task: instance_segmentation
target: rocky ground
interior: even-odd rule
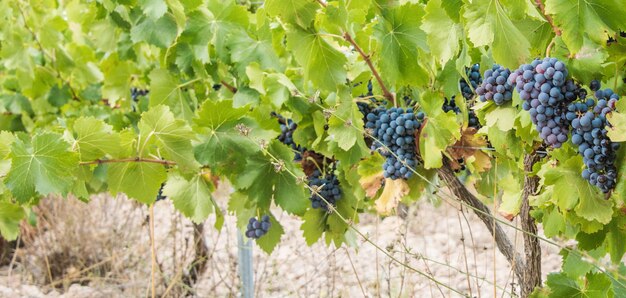
[[[461,297],[460,293],[478,297],[511,297],[517,289],[516,281],[505,258],[494,247],[494,241],[480,220],[470,212],[460,212],[457,206],[444,202],[437,208],[425,200],[411,207],[405,219],[395,216],[382,219],[373,215],[363,215],[357,228],[372,242],[355,235],[356,247],[328,247],[320,243],[308,247],[301,236],[299,219],[287,215],[277,216],[287,232],[272,255],[266,255],[257,246],[253,250],[256,297]],[[103,195],[96,197],[88,204],[55,198],[47,201],[40,212],[45,214],[34,232],[24,236],[25,247],[19,249],[12,271],[6,266],[0,269],[0,297],[145,297],[150,295],[151,263],[148,209],[121,197],[115,198]],[[158,266],[156,291],[160,295],[176,297],[185,294],[197,297],[238,297],[239,293],[237,233],[234,218],[228,215],[224,226],[220,232],[211,227],[215,219],[211,217],[206,224],[204,240],[209,250],[209,261],[192,289],[183,282],[193,258],[193,224],[175,212],[169,200],[155,204],[155,242]],[[543,244],[543,275],[558,269],[561,261],[557,247]],[[517,240],[516,245],[522,248],[522,234],[508,227],[510,237]]]

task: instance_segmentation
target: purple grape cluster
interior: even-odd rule
[[[476,89],[477,94],[482,102],[491,100],[495,102],[496,105],[501,105],[508,101],[512,101],[512,96],[513,86],[508,81],[511,71],[507,68],[505,68],[495,63],[490,70],[485,71],[483,83]]]
[[[165,200],[167,197],[168,196],[164,196],[162,192],[163,192],[163,189],[165,185],[165,183],[162,183],[159,189],[158,193],[156,197],[156,201],[158,201]]]
[[[373,95],[373,89],[372,82],[368,80],[367,88],[368,92],[365,96],[361,95],[360,97],[369,97],[368,102],[360,102],[362,101],[357,102],[357,105],[359,110],[363,116],[364,117],[365,117],[374,109],[372,105],[372,103],[376,103],[375,99],[371,98]]]
[[[455,96],[452,96],[450,100],[447,99],[449,98],[444,98],[444,102],[442,108],[444,112],[447,112],[452,111],[456,114],[459,114],[461,111],[459,107],[456,104]]]
[[[582,176],[592,184],[598,187],[605,193],[607,193],[616,187],[617,169],[614,163],[616,158],[616,153],[619,148],[619,144],[610,141],[607,135],[607,131],[605,127],[611,124],[607,122],[606,115],[615,110],[615,104],[620,97],[610,89],[599,90],[599,85],[592,82],[591,86],[597,99],[597,103],[593,98],[589,98],[584,102],[576,102],[568,105],[566,116],[571,122],[572,128],[572,136],[571,140],[573,144],[578,146],[578,152],[582,155],[586,168],[582,171]]]
[[[135,87],[131,87],[133,88],[130,88],[131,96],[132,101],[137,102],[139,101],[139,97],[142,96],[147,96],[149,92],[149,90],[145,89],[139,89]]]
[[[247,227],[245,234],[248,238],[258,239],[268,233],[271,226],[270,217],[267,215],[263,215],[260,221],[254,217],[250,218]]]
[[[452,111],[456,114],[462,113],[460,109],[456,104],[455,96],[452,96],[450,100],[446,98],[444,98],[444,102],[442,108],[444,112]],[[477,129],[481,128],[480,127],[480,124],[478,118],[473,110],[469,109],[468,110],[468,127],[473,127]]]
[[[280,125],[281,134],[278,136],[278,140],[284,144],[290,146],[293,151],[295,152],[295,156],[294,161],[298,161],[302,160],[303,148],[295,143],[293,139],[293,134],[297,127],[297,124],[290,119],[286,119],[274,112],[272,112],[272,116],[277,117]]]
[[[387,110],[380,109],[374,113],[367,114],[367,119],[366,128],[372,130],[375,141],[372,145],[372,150],[379,150],[386,160],[383,165],[384,177],[394,179],[409,179],[413,173],[411,169],[417,165],[417,154],[415,148],[415,133],[421,126],[425,116],[422,112],[415,114],[412,108],[405,109],[401,108],[391,108]]]
[[[480,64],[473,64],[471,68],[466,68],[466,74],[469,80],[469,84],[464,78],[460,79],[459,84],[463,97],[467,100],[471,100],[474,96],[474,92],[471,90],[476,90],[477,88],[483,81],[480,74]],[[470,87],[471,84],[471,89]]]
[[[341,190],[337,176],[332,173],[326,173],[324,176],[320,170],[316,169],[309,179],[309,186],[314,189],[318,189],[317,193],[312,193],[310,199],[312,203],[312,207],[315,209],[321,208],[327,211],[329,210],[329,204],[335,206],[337,202],[341,197]]]
[[[568,140],[569,127],[569,123],[565,117],[565,113],[569,104],[577,98],[579,87],[571,80],[567,80],[568,72],[564,63],[554,58],[545,58],[542,60],[536,59],[530,64],[525,64],[509,75],[508,82],[511,86],[515,86],[523,101],[522,108],[530,113],[531,119],[540,135],[546,143],[554,148],[559,148]]]

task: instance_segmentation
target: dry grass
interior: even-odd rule
[[[441,282],[465,293],[483,297],[498,296],[509,297],[512,291],[510,268],[502,256],[495,251],[491,237],[475,216],[448,206],[436,208],[426,201],[410,207],[405,219],[394,216],[383,219],[367,214],[362,215],[358,227],[378,248],[356,236],[353,247],[330,248],[321,242],[309,247],[303,242],[299,218],[274,211],[285,230],[282,240],[270,256],[254,248],[255,297],[442,297],[457,297],[450,290],[436,285],[419,273],[431,274]],[[46,292],[54,289],[68,293],[68,297],[149,297],[151,269],[150,239],[147,208],[122,197],[116,198],[103,195],[94,197],[89,204],[55,198],[45,199],[36,210],[39,220],[37,227],[28,227],[23,235],[24,248],[18,250],[17,267],[13,270],[23,284],[35,284]],[[171,202],[166,200],[155,205],[155,243],[157,255],[157,295],[165,297],[239,297],[237,228],[233,217],[228,215],[221,232],[211,228],[216,217],[210,216],[201,239],[208,249],[205,270],[198,275],[198,283],[192,286],[187,283],[191,266],[195,261],[194,225],[175,211]],[[548,270],[554,270],[560,260],[553,249],[546,249],[545,262]],[[77,296],[71,289],[81,284],[96,292]],[[223,194],[217,203],[224,208],[227,196]],[[0,297],[2,293],[3,280],[0,272]],[[393,256],[397,262],[386,256],[385,252]]]

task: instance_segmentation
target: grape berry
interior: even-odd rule
[[[271,226],[270,218],[268,215],[264,215],[260,221],[254,217],[250,218],[247,227],[245,234],[248,238],[258,239],[268,233]]]

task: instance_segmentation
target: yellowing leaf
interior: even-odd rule
[[[391,211],[395,209],[402,198],[409,193],[409,188],[406,182],[402,179],[397,179],[395,180],[388,178],[385,181],[385,186],[383,192],[380,197],[376,200],[375,204],[377,212],[383,215],[387,215],[391,213]]]
[[[626,114],[614,112],[606,116],[610,124],[611,123],[612,127],[607,127],[608,133],[607,133],[612,142],[622,142],[626,141]]]
[[[382,185],[382,182],[384,178],[383,176],[383,172],[382,170],[377,174],[372,176],[368,176],[362,177],[359,180],[360,185],[362,186],[366,193],[366,196],[371,198],[372,197],[376,194]]]

